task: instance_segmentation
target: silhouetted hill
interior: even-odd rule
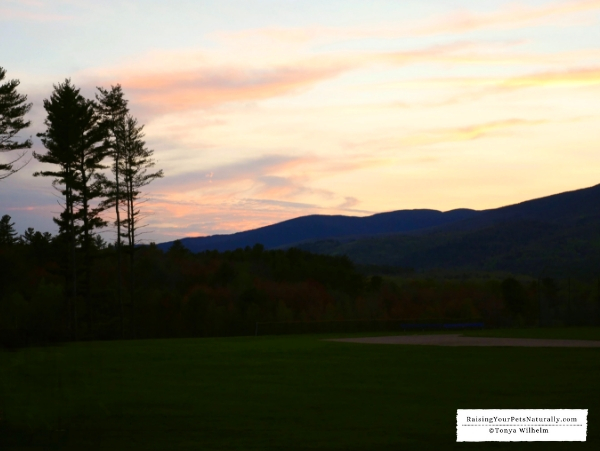
[[[449,269],[505,271],[535,275],[546,274],[562,275],[576,273],[600,274],[600,184],[592,187],[549,196],[499,208],[481,211],[461,209],[443,213],[435,210],[404,210],[362,217],[311,215],[256,229],[229,235],[219,235],[201,238],[187,238],[180,241],[193,252],[215,249],[225,251],[261,243],[268,249],[295,247],[312,252],[334,255],[346,255],[356,263],[420,269]],[[168,249],[172,242],[157,245],[163,249]]]
[[[421,210],[403,210],[376,214],[368,217],[313,215],[296,218],[256,229],[228,235],[218,235],[194,238],[184,238],[180,240],[184,246],[193,252],[212,250],[226,251],[253,245],[259,243],[270,249],[289,245],[307,240],[322,239],[333,237],[369,236],[383,234],[394,234],[439,226],[477,216],[479,212],[467,209],[459,209],[446,212],[423,209]],[[166,242],[157,245],[164,250],[169,249],[173,242]]]
[[[470,218],[444,225],[393,236],[350,239],[333,239],[300,243],[297,247],[313,252],[335,255],[342,254],[361,264],[409,267],[417,269],[445,268],[472,270],[506,271],[538,275],[600,274],[600,184],[593,187],[554,195],[492,210],[486,210]]]
[[[461,231],[474,230],[499,224],[517,221],[539,221],[552,224],[565,224],[575,222],[580,219],[600,212],[600,184],[592,187],[557,194],[494,209],[484,210],[478,215],[459,222],[438,227],[437,231]]]

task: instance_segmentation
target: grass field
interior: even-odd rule
[[[334,336],[304,336],[262,337],[122,341],[68,344],[60,347],[33,348],[12,352],[0,352],[0,450],[49,449],[88,450],[291,450],[518,449],[600,449],[600,348],[462,348],[357,344],[321,341]],[[456,408],[589,409],[587,443],[456,443]],[[600,329],[537,329],[470,332],[470,334],[493,336],[600,339]]]

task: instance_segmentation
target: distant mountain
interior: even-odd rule
[[[600,275],[600,184],[593,187],[550,196],[496,209],[486,210],[469,218],[435,227],[392,236],[343,239],[315,240],[299,244],[298,247],[309,251],[334,255],[343,254],[360,264],[411,267],[417,269],[450,269],[506,271],[535,275],[562,275],[577,274]]]
[[[459,209],[443,213],[435,210],[403,210],[362,217],[311,215],[236,234],[182,239],[183,245],[194,252],[214,249],[224,251],[261,243],[268,249],[294,246],[311,252],[335,255],[346,255],[358,264],[411,268],[421,270],[436,269],[506,271],[538,276],[580,274],[600,276],[600,184],[592,187],[549,196],[499,208],[481,211]],[[170,242],[157,245],[165,250],[172,246]]]
[[[467,209],[459,209],[446,212],[423,209],[421,210],[403,210],[391,212],[381,213],[365,217],[314,215],[300,217],[256,229],[228,235],[215,235],[206,237],[190,238],[184,238],[180,240],[184,246],[193,252],[199,252],[207,250],[217,250],[221,251],[232,250],[260,243],[267,249],[282,247],[309,240],[332,238],[360,237],[377,235],[402,233],[444,225],[476,217],[480,212]],[[170,248],[173,242],[158,243],[159,248],[166,250]]]
[[[600,184],[592,187],[565,192],[494,209],[484,210],[478,215],[467,220],[442,226],[437,229],[446,231],[473,230],[500,224],[518,221],[539,221],[550,224],[565,224],[577,222],[581,219],[600,214]]]

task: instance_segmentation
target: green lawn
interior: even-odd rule
[[[501,449],[600,449],[600,348],[465,348],[384,345],[326,342],[316,335],[302,336],[159,340],[84,343],[0,353],[0,449],[139,450],[306,450]],[[456,443],[456,408],[547,408],[551,409],[588,408],[588,443],[504,443]],[[487,335],[600,339],[600,329],[526,329],[507,331],[481,331]]]

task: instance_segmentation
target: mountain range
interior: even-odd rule
[[[347,256],[357,264],[411,268],[422,270],[439,268],[444,269],[507,271],[533,275],[584,273],[600,275],[600,184],[592,187],[553,195],[499,208],[478,211],[467,209],[460,209],[443,212],[435,210],[401,210],[364,217],[313,215],[301,217],[260,228],[228,235],[218,235],[180,240],[185,247],[194,252],[213,250],[225,251],[260,243],[267,249],[295,247],[312,252]],[[173,243],[159,243],[158,248],[167,250]]]
[[[187,248],[193,252],[199,252],[207,250],[227,251],[260,243],[267,249],[286,247],[304,241],[337,237],[362,237],[383,234],[394,234],[419,230],[451,223],[477,215],[478,211],[465,209],[454,210],[443,213],[438,210],[403,210],[376,214],[368,217],[358,217],[338,215],[312,215],[300,217],[256,229],[227,235],[215,235],[206,237],[186,238],[179,240]],[[167,242],[157,246],[166,251],[174,242]]]

